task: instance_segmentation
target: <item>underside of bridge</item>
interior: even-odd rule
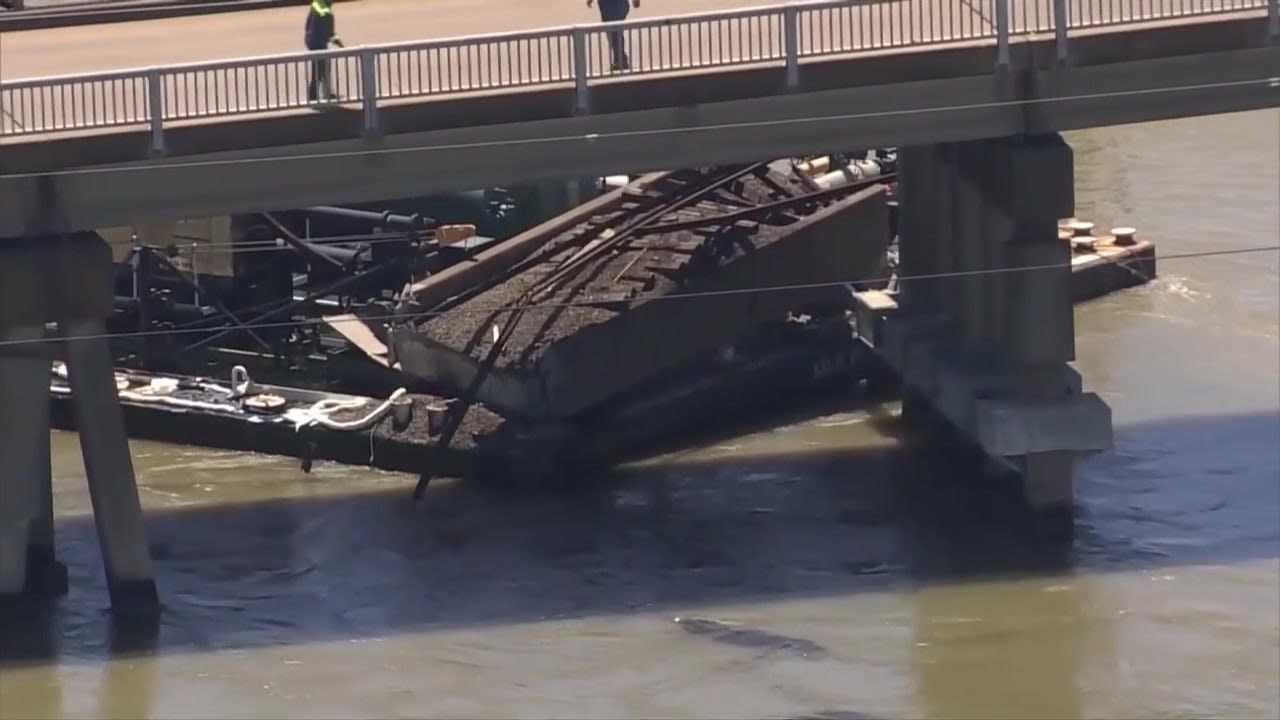
[[[1112,441],[1111,409],[1096,394],[1083,392],[1081,377],[1068,363],[1076,358],[1068,244],[1058,240],[1058,221],[1074,213],[1073,153],[1059,134],[910,147],[900,149],[900,248],[902,283],[899,312],[883,320],[874,344],[904,380],[904,420],[943,434],[959,435],[1021,484],[1022,497],[1047,528],[1055,533],[1071,531],[1074,463],[1081,453],[1109,449]]]

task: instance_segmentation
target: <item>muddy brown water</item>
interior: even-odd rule
[[[112,632],[75,437],[54,437],[60,552],[71,568],[72,592],[48,618],[4,628],[0,717],[22,718],[505,717],[1088,718],[1280,717],[1280,255],[1260,253],[1163,261],[1158,282],[1082,306],[1077,313],[1079,368],[1115,409],[1117,448],[1086,462],[1079,479],[1079,537],[1067,558],[1050,559],[992,528],[945,461],[905,450],[881,408],[837,409],[650,462],[617,490],[588,498],[516,502],[440,486],[416,507],[407,500],[413,478],[329,465],[305,476],[288,460],[142,443],[134,445],[166,612],[156,633]],[[1076,133],[1080,216],[1105,224],[1134,224],[1168,255],[1274,244],[1280,235],[1280,112],[1264,112]]]

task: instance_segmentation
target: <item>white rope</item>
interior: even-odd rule
[[[322,400],[307,408],[297,408],[286,411],[285,417],[294,422],[296,431],[314,425],[341,431],[352,431],[361,430],[383,419],[391,410],[393,405],[408,393],[405,388],[398,388],[384,401],[365,416],[345,421],[339,421],[332,419],[331,415],[339,411],[359,409],[367,402],[358,398],[349,400],[332,398]]]

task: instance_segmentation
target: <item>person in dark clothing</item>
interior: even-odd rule
[[[342,41],[336,33],[336,23],[333,11],[333,0],[312,0],[305,27],[305,44],[307,49],[313,51],[322,51],[328,49],[331,45],[339,48],[344,47]],[[329,81],[329,60],[325,58],[313,60],[310,80],[308,85],[307,94],[308,101],[315,101],[322,98],[332,100],[337,96],[331,91]]]
[[[618,71],[630,69],[630,62],[626,49],[625,36],[622,31],[614,29],[607,31],[607,38],[610,50],[611,70]],[[618,22],[626,19],[632,7],[639,9],[641,0],[600,0],[598,5],[602,22]],[[587,6],[591,7],[595,4],[595,0],[587,0]]]

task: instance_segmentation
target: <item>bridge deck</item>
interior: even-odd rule
[[[9,80],[173,64],[212,61],[238,57],[301,52],[304,7],[170,19],[10,33],[1,45],[0,79]],[[337,3],[338,29],[348,45],[394,43],[592,23],[600,19],[596,10],[586,8],[584,0],[544,0],[540,2],[512,2],[508,0],[360,0]],[[772,5],[778,0],[644,0],[632,19]],[[863,3],[870,9],[883,6],[883,11],[908,4],[941,7],[944,0],[901,0]],[[972,27],[982,19],[968,4],[956,0],[957,16]],[[1030,4],[1033,0],[1015,0]]]
[[[99,26],[34,31],[9,35],[1,49],[0,79],[9,80],[296,52],[301,41],[302,9],[292,8],[187,18],[114,24],[107,36]],[[571,82],[573,75],[571,43],[562,38],[516,39],[497,47],[400,53],[380,58],[377,73],[379,97],[403,98]],[[350,45],[410,41],[592,23],[597,16],[580,2],[512,3],[495,0],[382,0],[344,4],[339,10],[341,33]],[[802,17],[800,28],[802,53],[854,52],[992,37],[995,31],[993,0],[875,0],[855,3],[836,11]],[[169,78],[165,88],[165,121],[207,118],[299,106],[306,84],[308,62],[300,61],[234,73],[200,71]],[[687,27],[675,37],[666,28],[638,28],[628,32],[636,72],[705,68],[727,59],[778,61],[783,56],[782,35],[771,18],[759,18],[757,23]],[[0,135],[19,135],[5,142],[40,140],[42,128],[141,124],[148,111],[145,88],[135,81],[112,80],[73,89],[92,98],[45,98],[41,92],[8,92],[0,119]],[[1190,0],[1183,2],[1118,1],[1100,9],[1095,0],[1072,0],[1072,25],[1109,24],[1124,20],[1253,7],[1256,0]],[[1010,0],[1013,32],[1042,32],[1052,27],[1052,0]],[[744,0],[696,0],[678,8],[668,0],[649,0],[634,17],[740,8]],[[358,58],[344,57],[333,60],[334,87],[347,99],[361,95]],[[608,74],[607,45],[601,34],[588,39],[588,60],[593,78]],[[112,131],[111,127],[93,127],[76,132]],[[745,0],[748,5],[770,4],[764,0]]]

